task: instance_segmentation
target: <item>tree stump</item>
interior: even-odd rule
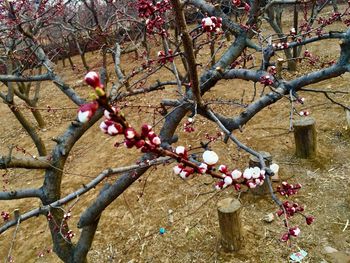
[[[251,192],[256,195],[263,195],[269,193],[269,189],[266,179],[262,186],[258,186],[255,188],[251,189]],[[263,158],[264,158],[266,167],[268,167],[271,165],[272,161],[272,157],[270,153],[269,152],[261,151],[260,154],[262,154]],[[261,168],[261,166],[259,160],[256,156],[252,155],[251,155],[249,159],[249,167],[257,167]]]
[[[224,250],[228,252],[234,252],[239,250],[242,246],[242,242],[243,238],[242,234],[240,216],[241,207],[241,203],[236,199],[230,198],[225,198],[227,199],[220,200],[217,205],[219,221],[220,228],[221,234],[221,243]]]
[[[304,118],[300,120],[293,121],[294,134],[296,149],[296,156],[300,158],[304,158],[305,159],[314,157],[316,155],[317,145],[317,138],[315,124],[315,120],[312,118]]]
[[[278,58],[276,64],[276,77],[277,79],[281,79],[282,77],[282,72],[284,60],[282,58]]]

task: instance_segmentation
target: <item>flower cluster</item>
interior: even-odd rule
[[[10,214],[8,212],[4,211],[2,211],[1,214],[1,216],[5,222],[9,220],[10,218]]]
[[[183,146],[177,146],[175,150],[175,152],[178,156],[180,160],[180,163],[173,168],[174,173],[184,179],[188,179],[196,172],[203,174],[207,172],[212,166],[216,164],[219,158],[217,154],[213,151],[208,150],[204,152],[202,157],[203,159],[203,163],[200,163],[200,165],[193,167],[184,164],[185,161],[188,161],[188,153],[185,147]]]
[[[203,30],[206,32],[215,32],[217,33],[221,32],[222,24],[222,18],[218,18],[214,16],[210,17],[207,17],[203,18],[201,22]]]
[[[269,74],[273,76],[276,75],[277,71],[275,66],[273,66],[269,67],[269,71],[268,69]]]
[[[194,126],[194,122],[193,118],[188,118],[186,122],[184,123],[183,127],[184,131],[190,133],[194,131],[196,129],[192,126]]]
[[[115,107],[113,107],[114,113],[112,114],[106,110],[104,115],[106,119],[100,124],[100,129],[105,133],[111,136],[115,136],[119,134],[124,134],[124,144],[127,148],[131,148],[135,146],[137,149],[141,149],[141,152],[150,152],[154,150],[160,146],[161,141],[158,135],[153,131],[151,126],[146,124],[142,125],[140,134],[132,127],[125,127],[120,123],[113,118],[114,116],[118,116],[119,112]]]
[[[165,23],[165,20],[160,16],[155,16],[155,18],[153,19],[147,19],[146,22],[146,30],[148,34],[158,34],[162,36],[167,36],[167,32],[166,31],[163,27]]]
[[[281,185],[277,187],[277,192],[281,194],[283,196],[288,196],[286,197],[293,195],[297,193],[300,188],[301,190],[302,185],[298,183],[298,184],[293,185],[283,181]]]
[[[295,237],[299,236],[300,232],[301,232],[299,227],[295,226],[297,227],[290,228],[287,233],[283,234],[281,238],[281,241],[286,242],[290,239],[291,236]]]
[[[147,0],[138,0],[137,4],[137,8],[139,15],[140,18],[148,18],[153,15],[157,12],[163,13],[171,9],[171,5],[169,0],[165,0],[157,2],[154,6],[153,1]]]
[[[246,54],[248,55],[243,55],[238,58],[233,62],[231,63],[230,68],[233,68],[231,69],[238,67],[238,68],[242,68],[244,66],[241,64],[244,64],[249,61],[253,61],[254,59],[254,58],[253,54]]]
[[[277,215],[280,216],[284,214],[284,212],[285,209],[286,214],[286,217],[289,218],[293,216],[297,213],[305,211],[304,210],[304,208],[297,203],[293,203],[288,201],[284,201],[282,205],[284,209],[283,211],[283,209],[281,209],[277,211]]]
[[[260,79],[260,83],[266,86],[272,85],[273,83],[273,81],[270,75],[264,75],[266,76],[262,76]]]
[[[295,37],[296,33],[296,30],[293,26],[290,30],[289,34],[291,35],[289,36]]]
[[[266,171],[257,167],[250,167],[245,169],[243,173],[239,170],[235,168],[231,173],[228,169],[226,165],[220,165],[219,170],[223,175],[223,179],[217,183],[215,187],[218,189],[222,189],[228,186],[232,185],[237,191],[240,190],[242,185],[246,185],[249,189],[255,188],[264,184],[264,181],[266,177]],[[278,164],[271,164],[269,168],[273,173],[277,173],[279,168]]]
[[[71,217],[71,213],[69,212],[67,213],[65,213],[63,217],[64,220],[69,220]]]
[[[75,234],[72,230],[68,230],[66,234],[64,236],[67,240],[71,240],[75,235]]]
[[[310,51],[306,49],[304,52],[304,58],[307,58],[310,64],[311,65],[315,65],[316,63],[317,61],[318,63],[319,59],[318,57],[313,55]]]
[[[331,14],[330,17],[327,18],[319,17],[317,21],[319,25],[325,26],[329,25],[335,22],[336,21],[341,19],[341,13],[337,12],[335,12]]]
[[[167,55],[164,51],[159,51],[158,54],[158,59],[159,57],[158,63],[162,64],[166,64],[168,62],[172,62],[174,61],[173,52],[170,48]]]
[[[106,97],[106,93],[105,93],[103,84],[100,82],[100,78],[96,72],[90,71],[92,72],[87,73],[84,79],[87,84],[93,88],[95,92],[94,96],[98,98],[104,98]],[[84,123],[90,120],[97,110],[99,106],[98,102],[95,99],[94,101],[81,105],[78,110],[78,120],[83,123]]]
[[[162,14],[171,9],[171,4],[169,0],[164,0],[160,1],[153,5],[153,1],[149,0],[138,0],[136,6],[137,4],[137,8],[139,15],[140,18],[145,18],[146,20],[146,29],[148,34],[152,34],[157,33],[161,35],[166,35],[166,31],[163,28],[165,21],[162,16]]]
[[[277,49],[278,50],[287,49],[289,47],[289,43],[287,42],[280,42],[276,44],[274,43],[272,44],[273,48]]]
[[[299,114],[301,116],[309,116],[310,114],[310,112],[305,110],[304,111],[300,111]]]

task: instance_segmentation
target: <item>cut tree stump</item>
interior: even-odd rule
[[[251,192],[256,195],[263,195],[269,193],[269,189],[266,179],[262,186],[258,186],[255,188],[251,189]],[[272,161],[272,157],[270,153],[269,152],[261,151],[260,154],[262,154],[263,158],[264,158],[266,167],[268,167],[271,165]],[[257,167],[261,168],[261,166],[259,160],[256,156],[252,155],[251,155],[249,159],[249,167]]]
[[[228,252],[234,252],[239,250],[242,246],[242,240],[243,240],[240,217],[241,203],[237,199],[229,198],[225,198],[227,199],[220,200],[217,205],[219,221],[220,228],[221,234],[221,243],[224,250]]]
[[[316,156],[317,146],[317,138],[315,124],[315,120],[312,118],[304,118],[300,120],[293,121],[294,134],[296,149],[296,156],[300,158],[305,158],[303,159],[311,158]]]

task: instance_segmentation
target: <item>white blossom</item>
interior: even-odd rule
[[[209,165],[213,165],[217,163],[219,159],[218,155],[213,151],[210,151],[208,150],[204,152],[202,157],[203,157],[204,162]]]

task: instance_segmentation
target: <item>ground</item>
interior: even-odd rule
[[[279,240],[285,229],[279,217],[269,224],[262,220],[267,213],[274,213],[278,209],[269,196],[257,196],[245,191],[239,195],[232,189],[217,191],[213,189],[214,181],[207,176],[199,176],[186,182],[172,174],[172,165],[151,169],[105,210],[101,218],[91,250],[88,255],[89,262],[288,262],[289,255],[302,249],[309,253],[303,262],[349,262],[350,248],[350,227],[345,227],[350,218],[350,135],[343,108],[333,104],[321,94],[300,92],[305,99],[305,105],[299,105],[297,110],[308,109],[317,123],[318,149],[317,157],[310,160],[296,159],[293,132],[289,132],[289,121],[290,105],[288,99],[284,99],[260,112],[240,131],[233,132],[240,140],[256,150],[271,152],[274,161],[280,165],[279,178],[292,183],[301,183],[303,187],[298,194],[289,199],[305,206],[305,215],[313,215],[316,221],[308,227],[301,216],[297,216],[289,223],[301,227],[301,235],[288,245]],[[74,147],[65,167],[62,188],[62,196],[70,193],[89,181],[107,167],[116,167],[132,164],[139,155],[137,151],[113,147],[115,139],[105,135],[99,130],[97,122]],[[6,258],[11,246],[14,262],[60,262],[54,253],[50,252],[52,246],[46,219],[42,215],[22,223],[18,228],[17,235],[13,240],[14,229],[9,230],[0,236],[0,258]],[[76,118],[76,108],[52,83],[44,83],[39,107],[66,108],[53,111],[42,110],[42,114],[47,122],[46,128],[38,131],[51,150],[55,143],[51,139],[63,133],[71,121]],[[227,197],[239,198],[242,204],[241,216],[244,240],[242,249],[238,253],[230,254],[221,250],[216,202]],[[37,154],[33,145],[6,105],[0,103],[0,154],[7,154],[9,145],[16,145],[32,155]],[[127,103],[135,107],[125,108],[125,114],[137,128],[140,123],[153,121],[152,108],[136,107],[157,104],[160,98],[175,97],[175,88],[167,88],[155,94],[141,95]],[[205,101],[212,98],[229,99],[240,99],[244,90],[244,102],[249,102],[253,95],[252,83],[234,80],[219,82],[217,86],[204,97]],[[27,187],[40,187],[44,172],[9,169],[3,176],[2,186],[9,190]],[[250,156],[231,143],[225,144],[220,140],[211,146],[220,155],[220,162],[242,169],[247,166]],[[205,132],[212,136],[218,132],[215,125],[199,117],[196,120],[196,131],[189,134],[183,132],[181,124],[177,133],[180,139],[177,145],[196,145],[205,139]],[[72,216],[69,222],[71,229],[79,235],[79,230],[76,226],[80,214],[93,200],[101,188],[103,184],[64,208],[72,208]],[[56,67],[68,83],[75,86],[76,92],[88,98],[89,88],[81,84],[84,72],[72,72],[60,64]],[[39,200],[0,201],[0,210],[12,212],[17,208],[23,213],[39,206]],[[340,48],[335,41],[325,41],[309,49],[316,54],[322,53],[322,59],[336,58]],[[316,88],[347,91],[350,78],[348,74],[312,86]],[[122,63],[127,70],[139,63],[131,55],[123,58]],[[242,109],[227,106],[213,105],[219,111],[232,114]],[[304,74],[312,69],[302,64],[296,73],[285,73],[285,77]],[[349,95],[337,94],[332,97],[349,105]],[[88,54],[88,62],[94,66],[97,54]],[[339,250],[335,253],[325,253],[326,246]],[[166,79],[168,73],[164,72],[157,76],[162,80]],[[173,223],[169,223],[169,210],[173,211]],[[109,177],[105,182],[113,182],[118,176]],[[75,64],[80,65],[79,58],[74,56]],[[159,234],[160,228],[165,228],[165,234]],[[204,58],[209,54],[203,51],[200,55]],[[31,112],[21,108],[29,117]],[[263,90],[258,86],[257,95]],[[22,151],[15,151],[19,156]],[[159,132],[159,124],[155,129]],[[97,63],[93,69],[98,69]]]

